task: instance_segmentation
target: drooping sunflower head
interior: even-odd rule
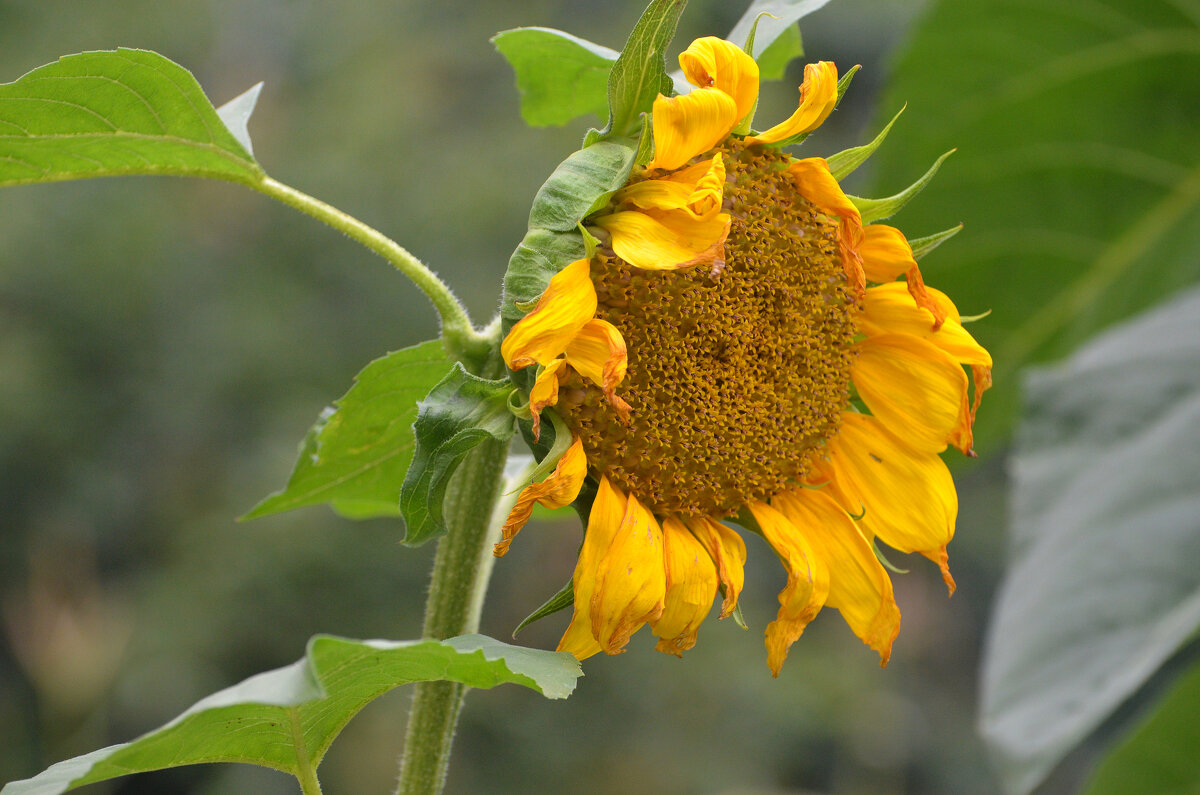
[[[694,644],[698,628],[720,594],[723,618],[736,608],[746,547],[730,521],[762,536],[777,553],[788,575],[776,618],[766,629],[769,667],[777,674],[789,647],[823,606],[834,607],[886,664],[900,622],[889,578],[877,555],[876,541],[935,560],[952,592],[945,548],[953,534],[957,505],[953,484],[939,455],[949,444],[969,453],[974,412],[990,380],[991,359],[964,329],[957,310],[943,294],[925,287],[908,241],[896,228],[865,222],[856,202],[844,194],[827,160],[795,159],[781,150],[815,130],[838,104],[838,72],[830,61],[807,65],[797,110],[788,120],[757,134],[750,130],[759,89],[755,60],[731,42],[705,37],[694,42],[679,58],[693,92],[653,101],[653,156],[583,222],[598,243],[553,276],[533,308],[510,328],[501,350],[511,369],[537,368],[528,399],[533,435],[541,434],[543,413],[556,414],[555,471],[521,492],[496,553],[504,553],[538,501],[554,508],[572,502],[587,477],[598,486],[573,580],[574,615],[560,646],[582,658],[599,651],[618,654],[636,629],[649,623],[662,651],[677,654]],[[974,400],[963,364],[973,369]]]

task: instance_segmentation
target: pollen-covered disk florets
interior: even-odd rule
[[[543,411],[556,411],[573,440],[549,477],[522,491],[496,551],[503,554],[537,502],[558,507],[573,500],[588,477],[597,487],[574,579],[574,615],[559,647],[582,658],[599,651],[618,654],[636,629],[649,623],[662,651],[678,655],[694,644],[697,630],[720,593],[723,618],[734,610],[743,580],[744,542],[723,520],[730,517],[766,538],[788,573],[777,616],[766,628],[769,667],[777,674],[789,647],[824,605],[838,609],[858,636],[887,661],[900,621],[890,581],[873,548],[876,538],[902,552],[917,552],[937,562],[952,592],[945,548],[953,535],[957,505],[953,483],[939,455],[950,444],[968,453],[979,396],[990,384],[991,358],[964,329],[955,306],[942,294],[925,286],[906,238],[895,228],[867,223],[822,158],[794,159],[779,150],[817,128],[838,103],[838,74],[830,61],[807,65],[797,113],[764,133],[748,134],[759,86],[756,62],[736,45],[710,37],[694,41],[679,60],[695,91],[676,97],[659,96],[652,107],[654,157],[587,222],[601,242],[593,255],[570,264],[554,276],[534,308],[509,331],[501,351],[510,368],[538,367],[529,402],[536,437]],[[974,375],[974,399],[970,400],[966,364]]]

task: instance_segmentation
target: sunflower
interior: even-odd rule
[[[794,159],[780,150],[818,128],[838,102],[838,72],[830,61],[807,65],[796,112],[778,126],[750,134],[758,90],[758,65],[740,47],[720,39],[703,37],[679,56],[684,75],[696,88],[683,96],[659,96],[652,106],[653,158],[586,223],[600,243],[592,255],[564,267],[503,341],[502,354],[510,369],[537,368],[529,399],[535,437],[550,410],[571,440],[549,476],[522,489],[495,551],[503,555],[537,503],[558,508],[574,502],[589,477],[596,490],[573,579],[573,616],[558,648],[583,659],[600,651],[620,654],[634,631],[649,623],[660,651],[677,655],[695,645],[698,629],[718,597],[722,619],[734,612],[743,583],[747,547],[732,523],[764,537],[788,574],[776,618],[765,628],[768,667],[777,676],[789,648],[823,607],[838,609],[854,633],[887,662],[901,619],[877,543],[934,560],[953,594],[946,547],[955,532],[956,488],[939,454],[951,445],[970,455],[974,415],[990,379],[991,357],[964,328],[957,308],[943,293],[925,286],[907,238],[894,227],[866,223],[821,158]]]

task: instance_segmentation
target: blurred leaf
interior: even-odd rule
[[[1027,792],[1157,670],[1200,626],[1200,377],[1200,288],[1093,340],[1062,365],[1033,370],[1026,382],[1027,405],[1012,460],[1012,564],[999,593],[987,643],[982,688],[982,729],[1010,792]]]
[[[665,50],[673,38],[679,18],[687,4],[687,0],[652,0],[629,37],[610,73],[608,87],[609,120],[604,130],[591,130],[585,140],[585,146],[600,140],[635,136],[640,124],[640,114],[650,111],[654,100],[660,94],[671,95],[674,83],[665,71]]]
[[[562,125],[580,116],[592,113],[602,119],[606,117],[608,106],[607,86],[610,71],[619,52],[554,29],[528,27],[504,31],[496,34],[491,41],[513,68],[521,98],[521,114],[527,124],[537,127]]]
[[[466,454],[488,438],[503,442],[512,436],[515,420],[507,402],[514,386],[506,379],[494,381],[485,380],[466,372],[457,362],[450,373],[420,402],[418,415],[413,427],[417,445],[400,493],[400,506],[406,525],[405,545],[416,546],[444,533],[443,504],[449,480]]]
[[[763,49],[761,42],[758,43],[759,53],[756,58],[759,69],[759,80],[778,80],[783,78],[787,67],[794,59],[803,55],[803,46],[799,28],[795,25],[791,25],[783,30],[776,39]]]
[[[789,30],[796,30],[795,23],[801,18],[823,7],[830,0],[754,0],[727,36],[726,40],[741,46],[745,43],[752,29],[756,30],[754,50],[765,55],[767,49]],[[798,31],[795,44],[799,44]],[[772,16],[760,16],[768,13]]]
[[[234,762],[257,764],[295,775],[303,768],[316,768],[339,732],[369,702],[398,686],[419,681],[455,681],[477,689],[508,683],[519,684],[558,700],[571,694],[581,670],[573,655],[515,647],[483,636],[472,635],[441,641],[357,641],[319,635],[310,640],[305,658],[286,667],[260,674],[201,700],[168,724],[132,742],[110,747],[58,763],[32,779],[7,784],[2,795],[53,795],[87,784],[134,773],[199,763]]]
[[[529,217],[529,228],[543,228],[562,232],[574,230],[586,215],[604,206],[611,195],[625,184],[632,168],[636,152],[632,148],[611,142],[600,142],[573,153],[560,164],[536,194]]]
[[[303,441],[297,463],[285,489],[265,499],[242,518],[251,519],[324,502],[343,515],[353,518],[400,515],[400,489],[411,461],[415,443],[412,427],[417,418],[417,403],[444,377],[451,365],[438,340],[396,351],[372,362],[357,375],[354,386],[334,406],[325,410]]]
[[[1125,795],[1138,792],[1175,793],[1182,794],[1200,792],[1200,720],[1200,666],[1196,666],[1160,701],[1152,715],[1103,761],[1087,789],[1088,795]]]
[[[156,53],[131,48],[69,55],[52,64],[35,69],[14,82],[0,85],[0,186],[117,175],[156,174],[217,178],[250,184],[258,182],[264,174],[252,156],[223,123],[190,72]]]
[[[1027,362],[1063,356],[1104,326],[1148,307],[1200,277],[1200,151],[1194,143],[1200,124],[1200,13],[1193,4],[1156,0],[1113,0],[1083,5],[1066,0],[1027,3],[1014,0],[939,0],[923,12],[880,107],[910,107],[874,160],[877,191],[908,183],[922,165],[952,146],[961,154],[903,214],[904,228],[915,236],[965,221],[963,235],[921,265],[929,283],[948,292],[967,315],[993,309],[992,316],[972,329],[996,359],[995,388],[987,396],[976,427],[977,447],[995,446],[1009,430],[1017,411],[1015,371]]]

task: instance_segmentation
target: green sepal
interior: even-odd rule
[[[311,505],[326,504],[341,515],[355,519],[399,515],[400,485],[414,453],[412,425],[418,416],[417,402],[445,377],[451,365],[440,342],[435,340],[393,352],[370,363],[356,376],[354,386],[332,406],[324,410],[301,444],[298,459],[284,489],[266,498],[242,517],[243,521]]]
[[[896,121],[907,107],[903,106],[873,140],[865,145],[844,150],[828,157],[827,162],[834,178],[839,181],[851,173],[871,156],[882,143]]]
[[[755,15],[749,32],[741,49],[752,58],[754,58],[754,50],[755,38],[759,24],[764,18],[779,19],[773,14],[766,11],[762,11]]]
[[[882,199],[871,199],[852,196],[847,196],[859,211],[864,224],[886,219],[895,214],[928,184],[946,159],[957,150],[951,149],[939,157],[924,175],[906,189],[890,197]]]
[[[908,569],[902,569],[890,562],[879,547],[876,539],[872,539],[871,542],[874,554],[884,568],[891,572],[902,575],[910,573]]]
[[[835,107],[839,104],[844,96],[857,72],[862,67],[855,65],[839,78],[837,89],[837,95]],[[779,148],[797,145],[801,143],[811,135],[812,131],[804,133],[801,133],[788,137],[776,142],[760,145],[770,148]]]
[[[687,4],[687,0],[652,0],[642,15],[623,48],[609,75],[608,89],[609,119],[603,130],[589,130],[584,142],[585,148],[599,141],[636,135],[641,113],[650,111],[656,97],[660,94],[669,95],[673,94],[674,82],[665,70],[665,50],[674,35],[679,18]]]
[[[919,260],[962,230],[964,224],[960,223],[955,226],[941,232],[908,241],[912,249],[914,258]]]
[[[561,126],[580,116],[591,113],[603,120],[608,109],[607,85],[613,64],[619,56],[619,52],[558,30],[535,27],[527,27],[498,32],[490,41],[515,71],[522,117],[527,124],[534,127]]]
[[[528,222],[530,229],[539,228],[562,232],[574,230],[585,217],[604,206],[614,192],[624,185],[632,169],[636,153],[633,148],[619,143],[604,141],[573,153],[559,165],[535,195]]]
[[[200,700],[167,724],[131,742],[111,746],[57,763],[31,779],[10,782],[3,787],[4,795],[55,795],[92,783],[143,772],[203,763],[230,762],[254,764],[298,776],[317,768],[336,737],[355,715],[377,698],[399,686],[422,681],[449,681],[484,690],[501,684],[521,685],[554,700],[569,697],[581,673],[579,662],[570,654],[517,647],[480,635],[467,635],[440,641],[361,641],[321,635],[310,638],[305,657],[290,665],[256,675]]]
[[[573,580],[569,580],[562,588],[528,616],[519,623],[512,633],[512,636],[515,640],[519,632],[529,625],[542,618],[552,615],[573,605]]]
[[[509,408],[509,397],[513,387],[507,379],[485,380],[466,372],[458,362],[453,369],[419,405],[417,419],[413,426],[416,442],[413,460],[401,488],[400,508],[406,524],[405,545],[416,546],[444,533],[443,502],[450,479],[466,454],[488,438],[503,442],[512,436],[515,419]]]

